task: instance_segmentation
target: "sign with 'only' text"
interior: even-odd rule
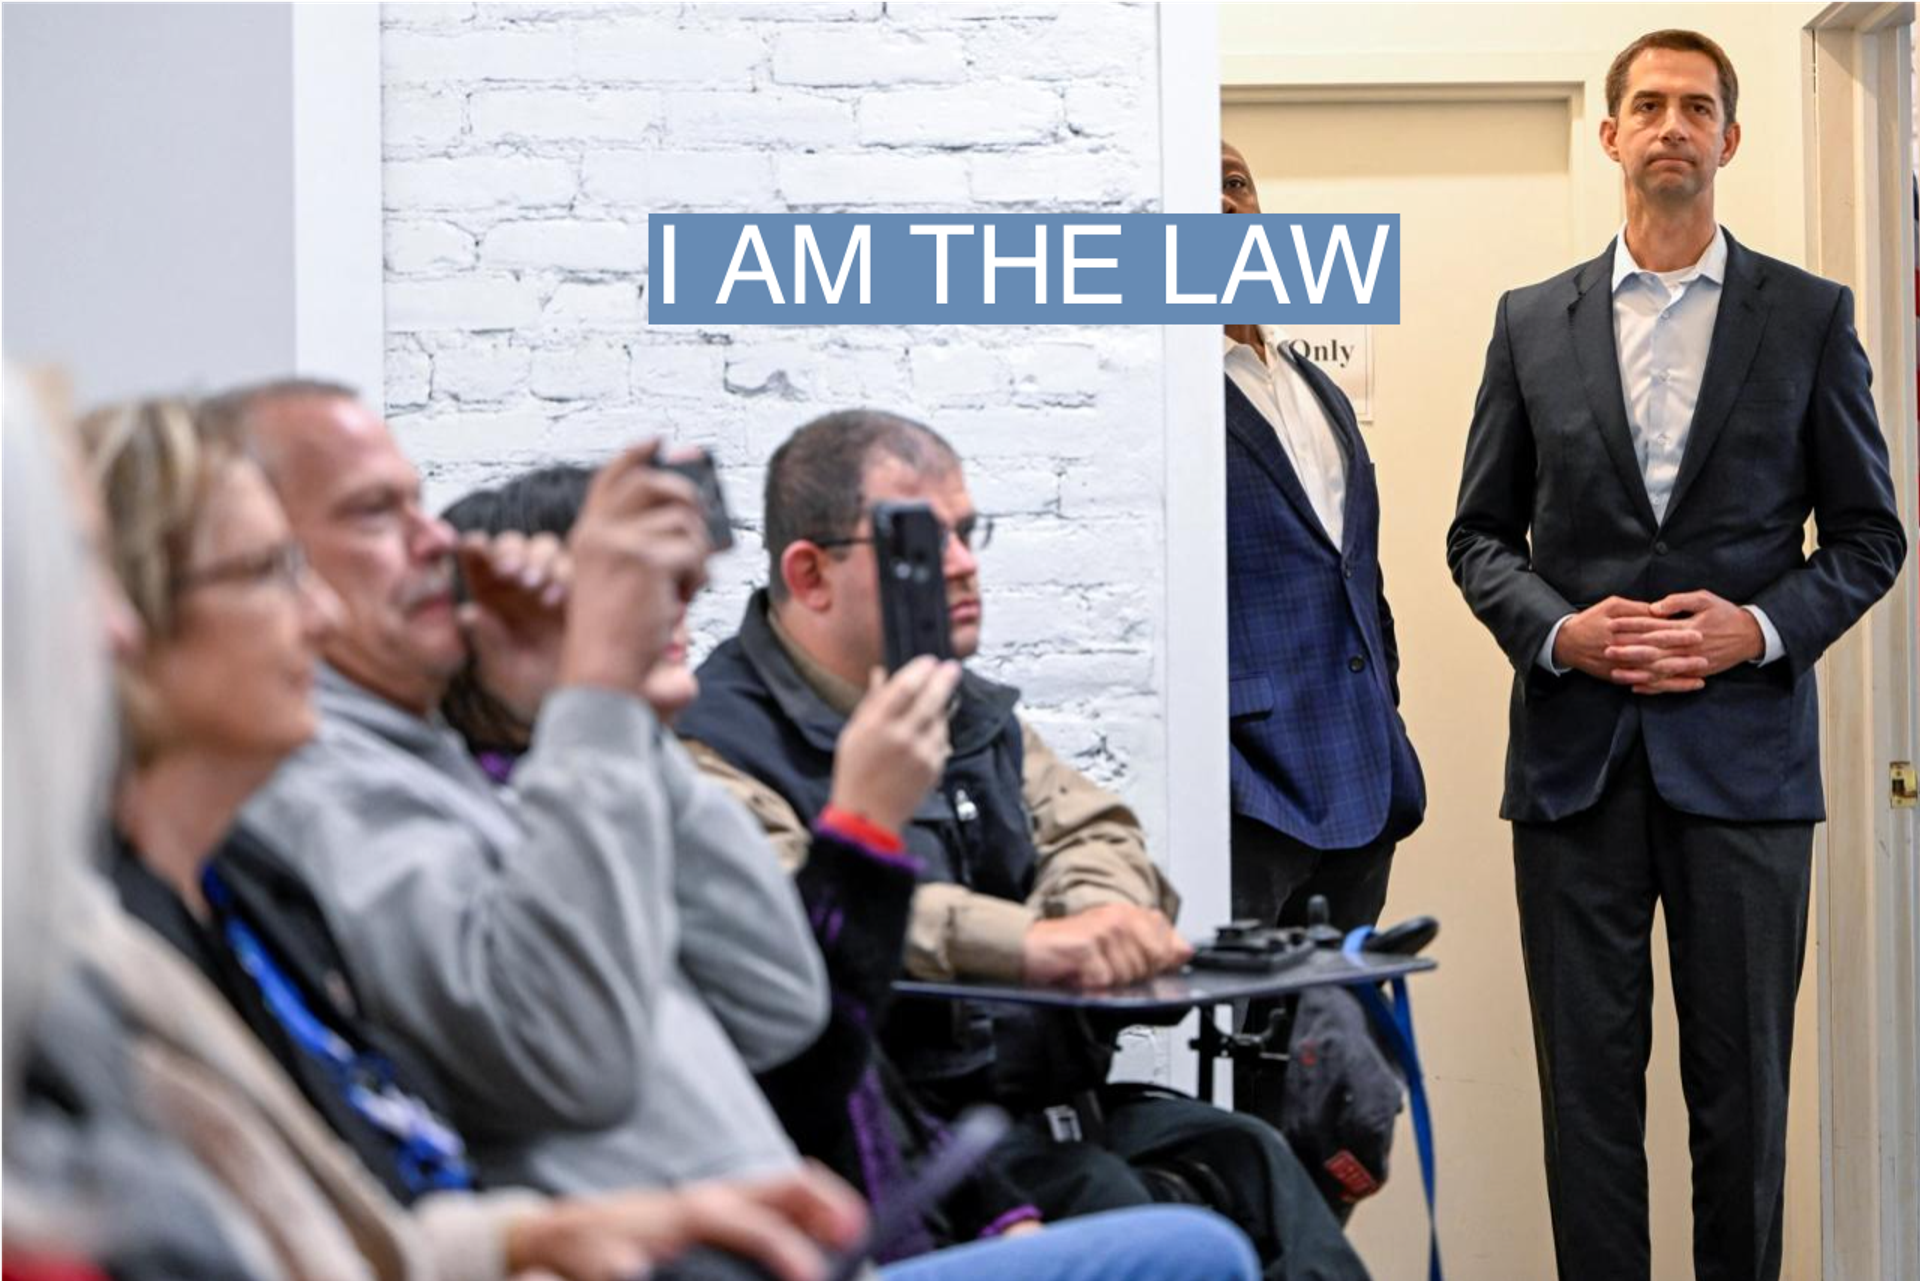
[[[994,215],[888,214],[854,215],[653,214],[649,220],[649,324],[1397,324],[1400,294],[1399,215]]]

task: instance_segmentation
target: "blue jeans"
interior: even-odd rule
[[[883,1281],[957,1281],[963,1277],[1004,1281],[1260,1281],[1260,1267],[1250,1242],[1236,1226],[1211,1211],[1181,1206],[1146,1206],[1060,1221],[1030,1235],[971,1243],[896,1263],[882,1270]]]

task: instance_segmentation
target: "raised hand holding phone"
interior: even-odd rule
[[[877,567],[885,659],[888,672],[898,671],[916,656],[927,655],[942,661],[953,657],[951,631],[943,565],[946,531],[928,503],[877,503],[871,513],[874,553]]]

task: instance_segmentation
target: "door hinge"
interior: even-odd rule
[[[1890,800],[1893,808],[1914,808],[1920,805],[1920,775],[1916,771],[1914,763],[1907,761],[1893,761],[1890,767]]]

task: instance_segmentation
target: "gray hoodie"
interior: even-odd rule
[[[782,1170],[797,1158],[752,1076],[805,1049],[827,1021],[828,981],[797,895],[751,815],[699,772],[642,701],[604,689],[566,688],[548,698],[510,793],[496,788],[445,724],[417,717],[324,668],[320,680],[321,731],[248,805],[242,817],[301,874],[323,906],[372,1017],[407,1037],[438,1070],[451,1094],[454,1118],[488,1181],[566,1193]]]

